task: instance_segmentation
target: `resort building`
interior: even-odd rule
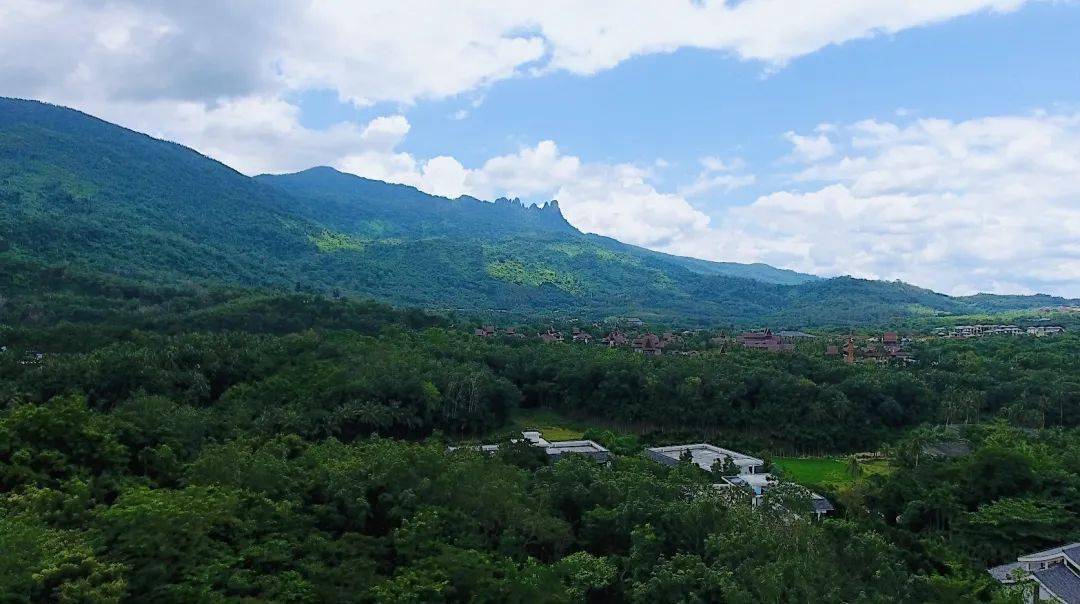
[[[1016,562],[1001,565],[987,570],[994,578],[1006,585],[1026,585],[1030,587],[1026,595],[1027,601],[1032,603],[1045,601],[1066,604],[1080,604],[1080,542],[1077,542],[1018,557]]]
[[[609,450],[594,441],[590,440],[547,441],[540,431],[522,431],[522,439],[516,439],[512,442],[519,442],[523,440],[534,446],[543,448],[550,461],[554,462],[568,455],[574,454],[587,456],[599,462],[604,463],[610,461],[611,455]],[[499,444],[488,444],[470,447],[483,452],[493,454],[499,451]],[[471,448],[469,447],[448,447],[450,451],[462,448]]]
[[[791,350],[792,346],[791,342],[772,332],[771,329],[767,328],[761,331],[753,331],[744,333],[738,336],[737,341],[739,344],[747,348],[760,349],[775,352]]]
[[[764,460],[704,443],[697,444],[679,445],[650,448],[646,450],[647,456],[660,463],[671,466],[677,465],[685,453],[689,452],[694,463],[706,471],[711,471],[716,462],[723,463],[725,458],[730,458],[739,469],[739,474],[756,474],[762,472],[764,465]]]
[[[647,333],[636,338],[632,342],[632,347],[635,352],[639,352],[651,356],[661,355],[667,342],[656,335],[651,333]]]
[[[775,477],[764,471],[764,460],[731,450],[704,443],[647,448],[646,455],[659,463],[670,466],[676,465],[688,454],[690,461],[709,473],[717,463],[722,464],[729,459],[738,469],[738,475],[724,476],[713,486],[719,489],[740,489],[750,494],[752,506],[762,505],[767,490],[780,484]],[[823,496],[804,489],[810,500],[811,511],[818,520],[836,508]]]

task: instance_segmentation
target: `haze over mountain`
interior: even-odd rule
[[[0,98],[0,251],[9,256],[44,263],[62,263],[132,279],[165,282],[188,280],[245,287],[287,288],[368,296],[397,304],[517,317],[549,313],[594,318],[627,314],[682,323],[777,323],[785,325],[853,324],[930,312],[953,313],[1032,307],[1066,302],[1049,296],[1001,296],[950,297],[901,283],[840,278],[827,280],[767,266],[720,263],[666,255],[578,231],[564,219],[555,201],[539,208],[504,198],[491,203],[466,196],[454,200],[428,195],[410,187],[365,179],[322,167],[288,175],[247,177],[188,148],[134,132],[69,109],[31,101]]]

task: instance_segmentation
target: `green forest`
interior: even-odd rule
[[[1075,332],[1044,338],[931,339],[915,344],[913,365],[847,365],[811,346],[785,354],[706,346],[698,354],[649,357],[625,349],[524,338],[476,338],[471,319],[325,295],[140,284],[7,258],[0,292],[0,551],[0,600],[19,602],[213,601],[342,602],[1019,602],[1019,595],[1003,590],[983,569],[1035,549],[1080,539],[1080,344]],[[765,458],[885,451],[884,471],[862,473],[854,461],[846,485],[810,485],[832,498],[838,511],[822,521],[811,520],[797,496],[760,509],[733,503],[712,487],[713,477],[690,464],[665,467],[642,457],[643,446],[705,440]],[[549,465],[541,450],[509,442],[516,414],[541,411],[569,418],[615,454],[610,466],[573,456]],[[959,440],[969,445],[959,456],[932,456],[926,445]],[[494,457],[448,444],[503,442]]]
[[[57,106],[0,98],[0,602],[792,602],[1020,603],[1024,595],[1000,586],[985,569],[1038,549],[1080,540],[1080,314],[1062,309],[1076,302],[1047,296],[947,296],[899,282],[816,277],[762,265],[718,263],[661,254],[574,229],[554,202],[539,208],[511,200],[446,199],[320,167],[291,175],[247,177],[190,150]],[[782,482],[752,507],[747,491],[716,488],[731,467],[703,469],[684,459],[668,467],[646,457],[647,446],[708,442],[759,457]],[[902,332],[910,362],[850,363],[825,351],[850,336],[866,341],[888,328]],[[963,340],[933,336],[934,330],[968,322],[1033,324],[1052,318],[1066,332],[1046,337],[998,336]],[[560,438],[592,439],[611,451],[610,464],[572,453],[552,463],[543,449],[516,442],[532,427]],[[635,333],[673,331],[666,353],[652,357],[597,340],[634,317],[645,323]],[[766,326],[812,331],[790,351],[775,354],[734,345],[741,329]],[[543,343],[535,334],[548,329],[592,331],[594,343]],[[835,510],[815,518],[806,488],[829,498]],[[519,337],[473,335],[483,324],[516,329]],[[478,451],[477,444],[499,444],[494,455]]]

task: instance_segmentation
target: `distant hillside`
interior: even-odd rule
[[[357,295],[401,305],[506,317],[555,315],[594,318],[632,314],[651,320],[689,324],[775,324],[779,326],[838,325],[880,322],[927,313],[966,313],[1064,303],[1054,297],[984,296],[953,298],[906,285],[850,279],[825,280],[768,266],[710,262],[656,253],[599,236],[582,234],[565,220],[555,202],[537,208],[511,200],[486,202],[467,197],[452,200],[428,195],[410,187],[369,180],[319,167],[296,174],[250,178],[192,150],[125,129],[72,110],[31,101],[0,99],[0,253],[7,259],[73,267],[161,285],[207,284]]]

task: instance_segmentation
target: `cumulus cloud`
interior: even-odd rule
[[[866,120],[843,129],[845,151],[842,158],[810,162],[794,176],[807,190],[776,191],[727,212],[719,224],[723,237],[682,237],[670,251],[717,259],[761,261],[824,275],[848,274],[875,279],[900,279],[957,295],[979,292],[1043,292],[1080,297],[1080,115],[1035,115],[985,118],[959,122],[926,119],[904,124]]]
[[[679,189],[680,194],[687,197],[693,197],[714,191],[719,191],[727,193],[754,183],[756,179],[754,175],[745,173],[745,163],[740,159],[725,160],[712,156],[707,156],[699,159],[703,168],[693,182]]]
[[[709,217],[691,205],[682,195],[660,192],[649,182],[650,170],[630,164],[587,163],[575,156],[562,153],[554,141],[546,140],[513,153],[491,158],[478,167],[469,169],[452,157],[438,157],[422,161],[407,153],[370,151],[348,157],[337,164],[340,169],[366,177],[412,185],[430,193],[452,197],[466,194],[485,199],[506,196],[557,199],[564,214],[571,223],[587,232],[617,237],[626,242],[655,248],[671,245],[676,238],[707,231]]]
[[[469,91],[506,78],[558,70],[590,75],[638,55],[693,47],[723,51],[776,66],[831,44],[919,26],[983,10],[1010,11],[1025,0],[939,0],[915,3],[906,0],[803,2],[776,0],[654,2],[650,0],[603,0],[584,4],[568,0],[435,3],[416,0],[275,2],[248,0],[221,3],[130,0],[7,0],[0,8],[0,74],[6,93],[66,100],[103,96],[113,100],[168,99],[214,102],[223,97],[274,94],[282,90],[331,89],[356,104],[446,97]]]
[[[796,159],[807,161],[817,161],[830,157],[836,153],[831,141],[826,134],[832,128],[824,125],[818,127],[815,135],[800,135],[792,131],[786,132],[784,136],[793,146],[793,154]]]

